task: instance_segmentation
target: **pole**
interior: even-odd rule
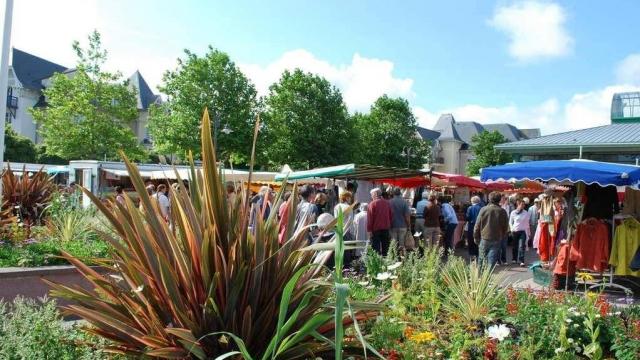
[[[217,111],[214,115],[214,145],[215,155],[217,159],[218,153],[218,130],[220,122],[220,119],[218,114]]]
[[[4,151],[5,146],[4,142],[7,105],[8,77],[8,65],[11,33],[13,6],[13,0],[6,0],[3,34],[2,50],[0,62],[0,145],[0,166],[2,166],[1,173],[4,165]],[[2,203],[2,181],[0,181],[0,206]]]

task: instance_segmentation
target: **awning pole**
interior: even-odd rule
[[[582,144],[579,148],[579,159],[582,159],[583,148]]]
[[[6,2],[4,18],[3,37],[2,50],[0,62],[0,133],[0,166],[3,166],[4,162],[4,154],[5,146],[4,142],[5,134],[6,110],[7,106],[8,78],[8,67],[10,44],[12,22],[13,6],[13,0],[7,0]],[[0,205],[2,202],[2,183],[0,180]],[[3,168],[0,168],[0,175],[3,171]]]

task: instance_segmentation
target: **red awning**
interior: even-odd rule
[[[444,180],[455,185],[459,187],[467,187],[479,189],[485,189],[486,185],[480,181],[472,178],[461,175],[436,172],[433,172],[432,176],[439,179]]]
[[[486,189],[490,191],[506,191],[514,188],[513,184],[506,182],[499,181],[496,181],[492,182],[487,182],[486,185]]]
[[[428,184],[428,178],[421,176],[416,177],[400,178],[391,179],[387,179],[375,180],[378,182],[384,183],[403,188],[411,188],[423,186]]]

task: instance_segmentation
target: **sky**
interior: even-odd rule
[[[219,1],[31,0],[16,0],[14,10],[12,33],[12,46],[69,67],[76,63],[71,44],[74,39],[86,43],[86,36],[96,28],[102,35],[104,47],[109,51],[108,68],[129,75],[138,69],[154,89],[161,83],[163,71],[176,68],[176,61],[186,48],[202,56],[210,45],[226,52],[253,82],[261,95],[267,95],[269,85],[277,80],[284,69],[299,68],[322,75],[339,88],[350,111],[366,112],[374,101],[383,94],[407,98],[420,125],[431,129],[441,113],[452,113],[457,121],[476,121],[482,123],[508,122],[522,128],[540,128],[544,134],[608,124],[611,99],[613,92],[640,90],[640,27],[636,26],[640,3],[636,0],[586,1],[427,1],[327,0]]]

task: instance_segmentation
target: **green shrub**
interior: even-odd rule
[[[17,298],[9,304],[0,301],[0,358],[4,360],[34,360],[53,359],[57,360],[94,359],[108,359],[107,354],[98,349],[102,344],[98,338],[90,338],[78,329],[78,325],[70,325],[65,323],[58,312],[54,301],[46,299],[42,302],[21,298]],[[96,348],[91,348],[83,344],[93,344]]]
[[[452,316],[459,318],[469,323],[479,320],[483,320],[490,318],[495,309],[496,305],[504,298],[504,290],[500,287],[496,278],[491,269],[487,267],[481,267],[475,261],[468,264],[461,258],[452,256],[443,268],[442,278],[445,286],[440,288],[443,309]]]

